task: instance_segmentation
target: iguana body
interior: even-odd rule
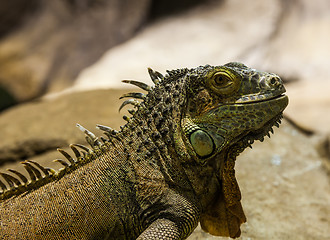
[[[125,81],[147,90],[149,94],[131,93],[122,96],[142,99],[141,103],[132,99],[124,102],[123,106],[130,103],[136,107],[136,111],[131,111],[132,118],[124,117],[128,122],[119,132],[99,126],[110,139],[100,141],[90,132],[81,127],[93,149],[89,150],[81,146],[70,145],[77,159],[71,158],[68,154],[60,150],[69,161],[57,160],[66,167],[58,172],[29,161],[23,163],[32,180],[28,180],[14,170],[11,174],[1,173],[5,181],[0,182],[3,192],[0,197],[0,239],[184,239],[190,235],[200,221],[203,229],[214,235],[236,237],[240,236],[240,226],[246,219],[240,203],[240,193],[235,177],[234,167],[236,156],[252,143],[254,139],[262,140],[274,124],[277,125],[288,102],[282,83],[278,75],[257,71],[239,63],[230,63],[223,66],[212,67],[208,65],[192,69],[182,69],[171,71],[164,77],[159,73],[148,69],[155,86],[151,88],[145,84],[134,81]],[[77,150],[77,146],[83,148],[83,153]]]

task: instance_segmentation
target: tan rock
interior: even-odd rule
[[[60,0],[56,1],[40,1],[35,11],[26,17],[24,24],[1,40],[0,45],[0,84],[19,101],[27,100],[51,91],[59,90],[70,86],[79,72],[99,58],[105,50],[130,38],[145,21],[150,0],[134,1],[122,1],[118,0],[104,1],[73,1]]]
[[[306,128],[320,133],[329,134],[330,132],[330,96],[329,92],[330,86],[330,81],[315,80],[317,81],[301,81],[286,85],[287,93],[290,99],[290,102],[286,110],[286,114],[293,120],[298,124]]]

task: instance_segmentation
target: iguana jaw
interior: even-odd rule
[[[260,127],[244,132],[238,136],[231,140],[233,144],[239,145],[240,151],[241,152],[247,147],[252,148],[252,143],[256,140],[263,141],[266,135],[270,137],[269,132],[273,133],[273,126],[279,127],[282,118],[282,113],[288,104],[288,98],[285,94],[281,94],[270,99],[258,101],[251,102],[251,101],[243,103],[235,104],[236,106],[241,105],[252,104],[268,104],[273,106],[272,112],[278,112],[278,114],[276,115]]]
[[[219,182],[219,187],[221,192],[201,216],[201,225],[203,230],[215,236],[225,236],[233,238],[239,237],[241,233],[240,229],[240,225],[247,221],[240,201],[241,199],[241,194],[233,171],[236,158],[246,147],[250,147],[254,140],[258,140],[263,141],[265,135],[269,136],[269,132],[272,132],[272,128],[274,125],[278,127],[282,117],[282,113],[279,114],[264,124],[264,126],[258,130],[252,131],[247,134],[238,136],[233,142],[235,143],[222,151],[226,153],[220,152],[212,158],[219,164],[220,168],[216,170],[217,172],[217,178]]]
[[[255,140],[263,141],[265,136],[271,137],[270,136],[270,132],[273,133],[273,126],[279,127],[281,120],[283,117],[282,113],[280,113],[266,123],[264,125],[262,128],[242,134],[234,139],[233,142],[235,143],[236,149],[234,150],[238,151],[239,150],[238,154],[248,147],[252,148],[252,145]]]

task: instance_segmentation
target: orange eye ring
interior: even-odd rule
[[[239,82],[240,82],[237,76],[232,73],[228,71],[222,70],[216,72],[208,78],[208,84],[209,88],[218,94],[225,95],[231,94],[232,93],[237,90],[239,86]]]

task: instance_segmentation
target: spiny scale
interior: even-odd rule
[[[0,173],[0,174],[7,182],[10,188],[13,188],[15,183],[16,186],[18,186],[22,183],[20,181],[12,176],[5,173]]]
[[[160,83],[160,81],[165,77],[162,74],[157,71],[154,71],[150,68],[148,68],[148,72],[151,78],[155,85],[159,83]]]
[[[85,146],[80,144],[72,144],[76,147],[78,147],[85,151],[87,153],[91,153],[92,151],[92,150]]]
[[[146,91],[150,91],[151,89],[152,88],[148,85],[142,82],[134,80],[122,80],[122,82],[134,85]]]
[[[25,184],[29,181],[28,180],[24,175],[17,171],[12,169],[7,169],[7,171],[9,171],[17,175],[24,184]]]
[[[142,100],[146,97],[146,95],[142,93],[132,92],[131,93],[127,93],[122,95],[119,99],[125,98],[127,97],[131,97],[139,99],[143,99]]]
[[[56,159],[52,161],[57,162],[63,165],[65,168],[70,167],[70,166],[65,160],[61,159]]]
[[[133,105],[134,107],[138,107],[140,104],[140,102],[135,99],[130,99],[125,101],[121,104],[121,105],[119,109],[119,111],[125,106],[129,104]]]
[[[102,144],[94,134],[90,131],[85,128],[79,124],[77,123],[76,125],[80,130],[86,134],[86,139],[87,143],[89,143],[91,147],[97,146],[101,146]]]
[[[50,172],[48,168],[45,168],[38,163],[32,160],[27,160],[27,162],[31,163],[38,167],[46,176],[48,176]]]
[[[76,162],[67,152],[62,149],[58,148],[57,151],[61,153],[70,163],[70,166],[76,163]]]
[[[142,93],[132,92],[131,93],[127,93],[122,95],[120,99],[128,97],[132,97],[134,99],[130,99],[125,101],[120,105],[119,112],[125,106],[130,104],[134,106],[134,107],[138,107],[140,106],[140,102],[135,99],[139,99],[143,100],[146,98],[146,94]],[[160,72],[152,70],[151,68],[148,68],[148,72],[149,74],[151,79],[155,85],[159,84],[164,78],[164,77]],[[148,92],[152,89],[152,87],[142,82],[134,80],[122,80],[122,82],[134,85]],[[174,70],[173,74],[178,74],[182,73],[182,72],[178,70]],[[129,113],[133,114],[136,112],[133,110],[129,110]],[[126,117],[123,119],[127,121],[130,119]]]
[[[128,116],[124,115],[123,118],[125,121],[129,122],[130,118]]]
[[[70,144],[69,146],[72,150],[75,155],[75,156],[78,160],[81,156],[80,152],[78,150],[74,145],[75,144]]]
[[[25,161],[21,163],[23,164],[23,165],[25,169],[26,169],[30,176],[30,178],[34,181],[38,179],[41,179],[42,176],[39,170],[34,167],[29,163],[31,162]]]

